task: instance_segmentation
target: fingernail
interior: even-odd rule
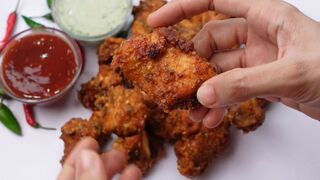
[[[214,89],[211,85],[203,84],[205,85],[202,85],[199,89],[197,93],[197,97],[200,103],[205,106],[208,107],[210,107],[215,103],[216,99]]]
[[[76,165],[76,177],[80,178],[83,174],[87,174],[96,175],[100,173],[99,170],[100,169],[99,166],[96,161],[96,157],[94,153],[88,150],[82,150],[78,158],[79,158]]]
[[[191,112],[190,111],[189,118],[190,119],[195,122],[199,122],[202,120],[198,117],[196,117],[198,116],[193,113]]]
[[[209,112],[206,116],[205,118],[204,116],[203,124],[208,128],[215,128],[219,126],[224,119],[226,111],[224,108],[219,108],[221,109],[217,109],[214,111],[215,112],[211,111],[212,112],[214,113],[211,113]]]
[[[218,121],[206,120],[206,118],[203,122],[206,127],[209,128],[216,128],[221,122],[222,121]]]

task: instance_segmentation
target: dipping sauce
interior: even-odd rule
[[[45,99],[57,95],[69,85],[74,78],[77,72],[77,65],[74,52],[73,50],[67,42],[58,36],[43,33],[41,34],[31,34],[20,39],[13,41],[9,46],[3,57],[2,66],[3,79],[8,87],[16,97],[27,99]]]
[[[131,0],[55,0],[53,7],[53,16],[56,21],[61,28],[71,36],[77,39],[82,40],[86,40],[90,41],[90,38],[99,39],[101,40],[105,38],[106,35],[113,35],[121,30],[123,26],[127,21],[132,9],[132,4]]]

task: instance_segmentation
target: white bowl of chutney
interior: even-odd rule
[[[59,27],[73,38],[81,41],[88,42],[98,42],[103,40],[106,38],[114,35],[121,31],[128,21],[132,11],[133,6],[131,0],[54,0],[52,8],[52,14],[55,21]]]

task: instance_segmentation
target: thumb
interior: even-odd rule
[[[300,69],[299,64],[282,59],[271,63],[249,68],[239,68],[228,71],[212,78],[205,82],[199,89],[197,93],[197,98],[201,104],[208,108],[216,108],[229,106],[233,104],[242,102],[250,99],[254,97],[265,96],[274,96],[291,98],[295,96],[296,89],[302,87],[303,81],[301,74],[303,73]]]
[[[105,180],[106,178],[106,174],[104,166],[102,161],[100,158],[100,157],[96,152],[88,150],[82,150],[76,160],[76,167],[75,174],[76,180]]]

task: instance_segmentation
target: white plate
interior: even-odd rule
[[[233,179],[244,180],[267,180],[286,179],[295,180],[306,179],[311,180],[316,179],[320,179],[320,158],[319,154],[320,146],[320,123],[300,113],[280,105],[272,105],[267,114],[267,118],[264,126],[253,133],[245,135],[235,130],[232,135],[231,145],[227,151],[214,161],[214,165],[209,168],[203,176],[195,179],[235,180]],[[30,128],[25,122],[21,103],[11,101],[6,101],[20,121],[23,131],[24,137],[18,137],[14,135],[0,124],[0,180],[16,180],[25,179],[40,180],[55,179],[61,167],[59,161],[62,155],[63,149],[63,143],[59,139],[60,131],[51,131],[37,130]],[[59,128],[72,117],[89,117],[91,113],[82,107],[78,101],[76,92],[79,88],[80,84],[87,81],[96,73],[98,66],[94,48],[86,48],[87,62],[85,70],[77,84],[68,98],[50,107],[36,107],[37,119],[41,124]],[[171,147],[169,148],[167,157],[156,164],[147,179],[186,179],[179,174],[176,168],[176,159]],[[21,14],[33,16],[44,14],[48,12],[45,0],[22,0],[19,12]],[[320,19],[319,2],[312,0],[290,0],[307,14],[317,19]],[[0,37],[3,37],[5,27],[7,14],[14,8],[16,1],[0,0]],[[16,31],[20,31],[27,28],[27,27],[20,17]]]

